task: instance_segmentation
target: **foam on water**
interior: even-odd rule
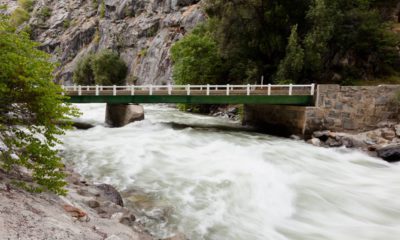
[[[398,165],[390,165],[359,152],[342,149],[329,149],[317,148],[300,142],[236,130],[241,126],[227,120],[183,113],[164,106],[146,106],[146,120],[120,128],[106,128],[103,124],[105,106],[101,104],[79,105],[84,114],[81,119],[100,124],[94,128],[86,131],[70,131],[64,138],[65,158],[75,164],[77,171],[97,181],[107,182],[126,190],[133,186],[143,188],[174,207],[174,211],[167,225],[175,227],[186,234],[190,239],[275,240],[286,239],[303,240],[361,240],[376,239],[397,240],[400,235],[400,202],[396,200],[400,193],[400,170]],[[221,125],[231,127],[231,132],[213,127]]]

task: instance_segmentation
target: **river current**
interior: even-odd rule
[[[240,124],[226,119],[183,113],[167,106],[145,105],[146,120],[118,128],[109,128],[104,125],[105,104],[78,105],[83,113],[81,119],[94,123],[96,127],[85,131],[79,130],[69,131],[63,138],[64,158],[75,166],[76,171],[95,181],[113,184],[120,190],[139,188],[149,194],[155,201],[172,209],[164,223],[149,225],[149,230],[161,237],[168,235],[167,229],[173,229],[183,233],[191,240],[378,240],[400,240],[400,165],[391,165],[360,152],[343,149],[329,149],[319,148],[297,141],[259,134],[242,129]]]

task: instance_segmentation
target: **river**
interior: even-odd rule
[[[78,172],[95,181],[113,184],[120,190],[135,188],[142,189],[159,205],[167,206],[172,209],[164,223],[149,224],[150,231],[161,236],[168,234],[168,229],[176,229],[193,240],[356,240],[398,240],[400,235],[400,165],[391,165],[360,152],[343,149],[329,149],[319,148],[297,141],[244,131],[238,123],[225,119],[184,113],[165,106],[145,105],[146,120],[130,124],[122,128],[108,128],[103,125],[105,108],[103,104],[78,105],[83,113],[82,119],[97,124],[95,128],[84,131],[80,130],[70,131],[63,137],[64,158],[73,164]],[[155,209],[149,208],[149,216]]]

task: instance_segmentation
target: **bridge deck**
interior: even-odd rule
[[[313,100],[314,90],[314,84],[310,85],[216,85],[192,85],[178,86],[174,85],[160,86],[67,86],[63,86],[66,95],[70,97],[69,102],[76,103],[181,103],[204,104],[274,104],[297,105],[311,105]]]

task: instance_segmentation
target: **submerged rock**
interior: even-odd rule
[[[95,127],[94,125],[89,123],[77,121],[74,121],[72,124],[72,126],[78,129],[85,130]]]
[[[144,110],[143,106],[130,104],[107,104],[106,111],[106,118],[105,120],[107,124],[113,127],[122,127],[132,122],[144,120]]]

